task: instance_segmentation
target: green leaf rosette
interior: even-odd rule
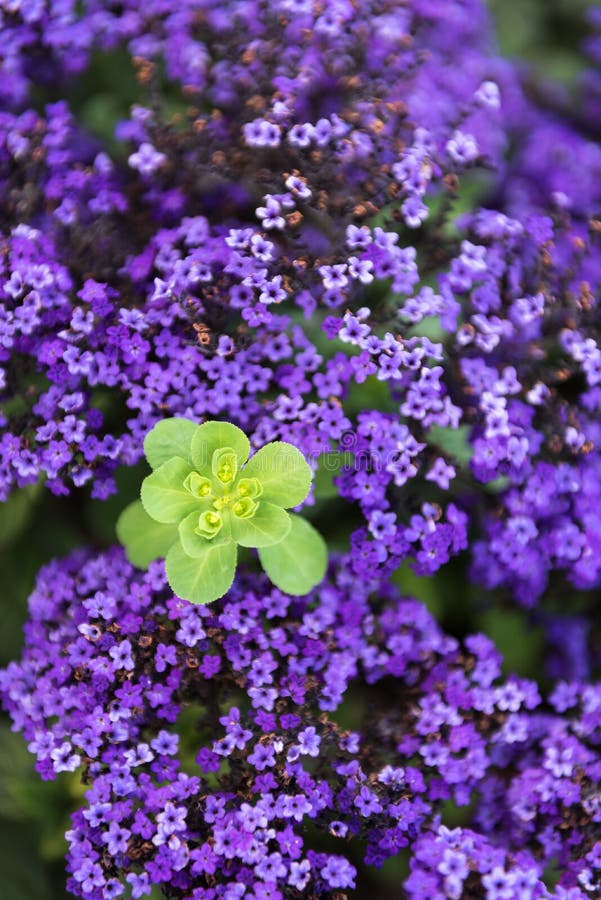
[[[168,582],[178,596],[194,603],[209,603],[224,595],[233,584],[239,546],[258,549],[262,566],[273,583],[286,593],[306,594],[324,578],[327,562],[327,550],[322,537],[309,523],[286,510],[302,503],[311,488],[312,471],[304,457],[294,445],[279,441],[264,446],[249,461],[250,443],[244,432],[231,423],[210,421],[198,426],[184,418],[171,418],[158,422],[144,440],[144,452],[153,472],[143,481],[140,501],[136,501],[123,511],[117,525],[117,534],[132,564],[144,569],[155,559],[165,557]]]

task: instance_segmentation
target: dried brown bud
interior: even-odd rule
[[[560,436],[555,433],[548,438],[547,442],[547,446],[551,453],[560,453],[563,447],[563,442]]]
[[[384,107],[390,112],[403,117],[407,115],[408,110],[406,104],[402,101],[397,101],[393,102],[387,102]]]
[[[257,113],[265,111],[265,100],[263,96],[259,94],[255,94],[246,101],[246,106],[254,112]]]
[[[458,192],[459,186],[459,180],[457,176],[453,173],[447,173],[443,179],[445,186],[448,190],[454,193]]]
[[[155,64],[151,61],[143,57],[137,56],[133,58],[133,63],[137,70],[136,74],[136,78],[140,84],[148,84],[155,70]]]
[[[199,667],[199,659],[197,653],[196,655],[192,649],[186,652],[185,660],[185,664],[188,669],[195,669]]]
[[[293,212],[288,214],[285,217],[287,222],[291,227],[295,227],[299,225],[303,219],[303,214],[297,210]]]

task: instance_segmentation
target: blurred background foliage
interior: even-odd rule
[[[17,492],[0,507],[0,578],[2,586],[3,621],[0,630],[0,667],[20,656],[27,602],[37,571],[45,562],[85,543],[100,548],[114,542],[114,523],[120,510],[134,497],[142,476],[142,469],[119,472],[119,495],[103,503],[92,501],[85,495],[54,499],[36,486]],[[60,776],[56,782],[41,782],[22,737],[11,732],[7,718],[0,713],[0,896],[6,900],[67,900],[63,859],[65,851],[64,832],[70,827],[69,814],[80,802],[84,791],[76,774]],[[586,34],[585,13],[589,4],[584,0],[489,0],[502,54],[533,66],[542,77],[557,79],[569,88],[575,87],[584,64],[579,44]],[[405,566],[393,576],[403,591],[421,598],[449,631],[459,635],[482,629],[493,638],[505,656],[507,670],[535,678],[540,672],[541,636],[527,621],[524,612],[489,606],[474,590],[466,587],[465,562],[448,565],[435,578],[419,579]],[[125,56],[111,53],[110,58],[97,57],[87,74],[76,82],[69,98],[83,125],[120,152],[112,138],[114,125],[139,98],[135,79]],[[404,875],[402,860],[391,860],[382,870],[380,883],[364,883],[362,890],[378,896],[398,896],[399,879]],[[319,473],[319,491],[333,546],[342,542],[345,535],[332,534],[336,521],[348,519],[348,506],[341,517],[332,507],[331,472]],[[361,697],[349,697],[340,715],[352,724],[362,705]],[[447,818],[451,824],[460,813],[449,808]],[[460,444],[444,448],[459,454],[465,450]],[[177,99],[168,97],[167,105],[176,107]],[[42,102],[59,98],[51,96],[38,99]]]

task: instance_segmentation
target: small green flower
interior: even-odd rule
[[[288,442],[274,442],[262,447],[249,461],[250,444],[245,434],[231,423],[211,421],[198,426],[186,419],[173,418],[160,421],[148,434],[144,442],[145,455],[153,471],[142,483],[141,498],[125,509],[117,524],[117,533],[131,563],[145,569],[153,559],[165,556],[168,582],[177,595],[194,603],[208,603],[224,595],[232,584],[236,567],[238,546],[257,549],[262,566],[273,583],[282,590],[292,594],[304,595],[323,579],[327,563],[327,551],[323,539],[308,522],[286,510],[304,501],[310,489],[312,472],[300,451]]]

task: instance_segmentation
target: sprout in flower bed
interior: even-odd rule
[[[238,547],[257,548],[262,565],[272,582],[284,591],[299,595],[308,593],[324,576],[327,562],[325,542],[311,524],[286,510],[302,503],[310,490],[312,471],[299,449],[286,442],[273,442],[263,447],[249,461],[250,443],[243,431],[230,423],[213,421],[198,425],[182,417],[160,420],[145,438],[144,453],[154,471],[142,482],[141,501],[133,502],[123,513],[116,528],[132,563],[144,569],[156,557],[166,557],[166,570],[170,586],[181,597],[195,603],[208,603],[224,595],[232,585],[236,568]]]

